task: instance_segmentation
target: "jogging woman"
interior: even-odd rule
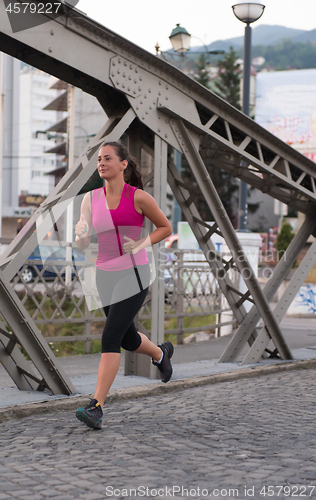
[[[94,398],[86,408],[77,408],[76,417],[90,427],[98,429],[102,427],[102,410],[106,397],[119,369],[121,347],[129,351],[146,354],[152,358],[153,364],[157,365],[161,380],[166,383],[170,380],[172,373],[171,359],[173,352],[173,345],[168,341],[156,347],[144,334],[137,332],[133,319],[140,309],[148,292],[150,280],[150,269],[145,247],[156,244],[171,234],[172,230],[170,223],[158,206],[154,198],[144,191],[140,173],[135,162],[124,145],[117,142],[107,142],[100,148],[98,159],[98,173],[105,182],[105,186],[86,194],[82,202],[80,219],[75,228],[76,242],[80,249],[88,248],[93,226],[98,236],[98,251],[96,265],[96,282],[99,295],[107,318],[102,337],[102,352]],[[155,225],[156,229],[146,238],[140,237],[145,216]]]

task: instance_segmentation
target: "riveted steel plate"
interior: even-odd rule
[[[120,90],[126,94],[133,97],[138,97],[142,92],[142,86],[143,76],[141,71],[139,67],[126,59],[120,56],[116,56],[111,59],[110,68],[110,79],[116,89]]]

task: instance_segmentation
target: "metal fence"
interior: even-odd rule
[[[103,308],[94,309],[88,308],[89,298],[84,293],[82,275],[95,266],[95,248],[89,248],[84,255],[84,260],[79,261],[68,255],[68,260],[50,258],[43,260],[28,259],[12,280],[13,287],[35,323],[41,330],[47,341],[53,345],[57,342],[72,342],[83,341],[85,353],[91,353],[91,342],[102,338],[102,325],[106,320]],[[220,336],[221,327],[232,324],[233,320],[221,321],[223,313],[230,311],[224,297],[200,251],[177,251],[169,255],[169,260],[159,263],[164,267],[165,299],[165,334],[176,334],[178,344],[183,343],[185,335],[202,330],[215,332],[215,336]],[[138,315],[138,320],[150,333],[151,311],[151,293],[150,291]],[[190,318],[205,318],[206,323],[202,322],[196,327]],[[61,246],[66,251],[66,243]]]
[[[194,250],[178,250],[171,253],[171,259],[165,263],[164,268],[165,296],[165,335],[170,334],[177,334],[177,344],[183,343],[185,335],[197,332],[202,330],[214,332],[216,336],[220,336],[221,327],[234,324],[233,318],[229,321],[222,321],[222,317],[223,313],[231,311],[223,294],[206,261],[202,252]],[[150,309],[147,304],[142,309],[139,316],[140,321],[150,318]],[[198,326],[192,324],[185,326],[186,323],[190,323],[189,318],[204,318],[209,321]],[[176,318],[176,324],[175,328],[168,328],[168,320]]]

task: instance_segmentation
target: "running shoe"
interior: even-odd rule
[[[173,354],[174,350],[174,348],[171,342],[166,342],[164,343],[159,345],[163,353],[163,358],[161,362],[159,363],[153,359],[152,362],[158,368],[162,382],[167,383],[170,379],[172,375],[173,371],[172,366],[170,360]]]
[[[103,414],[101,406],[99,402],[95,399],[92,399],[88,407],[84,408],[81,407],[76,410],[76,418],[83,422],[89,427],[95,429],[102,429],[102,418]]]

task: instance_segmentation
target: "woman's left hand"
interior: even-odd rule
[[[139,246],[139,242],[137,242],[126,236],[124,236],[124,239],[127,240],[123,245],[123,249],[125,253],[134,254],[136,254],[137,253],[139,249],[137,247]]]

